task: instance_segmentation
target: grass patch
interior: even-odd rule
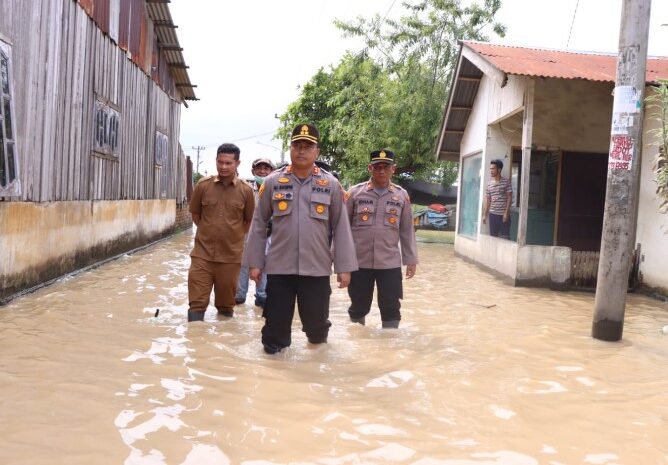
[[[420,229],[416,231],[416,240],[419,242],[437,243],[454,244],[455,232],[453,231],[426,230],[425,230]]]

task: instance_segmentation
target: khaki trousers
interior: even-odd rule
[[[209,261],[198,257],[191,257],[191,264],[188,275],[188,287],[189,309],[193,311],[206,311],[210,298],[212,287],[215,294],[215,307],[218,309],[232,309],[235,305],[235,298],[238,278],[240,267],[240,263],[222,263]]]

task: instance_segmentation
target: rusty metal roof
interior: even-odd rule
[[[615,82],[616,74],[617,54],[612,54],[555,50],[501,45],[471,41],[463,41],[464,45],[470,48],[502,72],[509,74],[566,79],[581,79],[606,82]],[[648,57],[647,62],[646,82],[655,83],[659,78],[668,78],[668,57]]]
[[[191,83],[176,31],[177,26],[173,22],[168,4],[171,0],[120,0],[112,16],[110,0],[78,0],[80,5],[104,33],[108,35],[122,49],[129,53],[129,58],[148,75],[167,93],[174,99],[178,95],[184,100],[197,100],[194,91],[195,86]],[[149,19],[153,26],[154,34],[148,34]],[[152,49],[151,57],[146,53]],[[147,48],[147,41],[153,41]],[[117,27],[111,27],[112,23]]]
[[[198,100],[195,95],[194,90],[196,86],[191,83],[181,48],[176,32],[177,27],[173,22],[168,4],[170,0],[146,0],[148,14],[153,23],[156,35],[158,39],[158,45],[165,54],[171,73],[175,80],[175,85],[185,100]]]
[[[441,160],[459,161],[461,141],[466,128],[483,74],[495,76],[504,84],[508,74],[536,77],[563,79],[579,79],[614,83],[616,78],[617,54],[565,51],[513,46],[508,46],[472,41],[461,41],[456,70],[453,76],[435,156]],[[658,79],[668,79],[668,57],[648,57],[646,71],[646,83],[656,83]]]

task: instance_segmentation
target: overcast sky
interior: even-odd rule
[[[402,0],[254,0],[232,1],[208,0],[171,0],[170,7],[192,82],[198,86],[195,91],[200,101],[189,102],[189,108],[182,107],[180,140],[184,150],[195,161],[197,152],[191,147],[202,146],[200,172],[215,173],[215,149],[221,142],[234,142],[242,149],[240,175],[250,176],[250,162],[257,157],[268,157],[277,161],[280,157],[280,142],[272,139],[279,123],[273,115],[283,113],[288,105],[298,96],[298,85],[305,83],[319,68],[338,63],[346,50],[356,50],[360,44],[352,39],[344,39],[333,24],[334,19],[351,20],[359,16],[369,18],[375,13],[397,17],[403,12]],[[617,52],[621,9],[621,0],[503,0],[498,20],[507,26],[506,38],[490,37],[490,41],[496,43],[588,51]],[[668,26],[660,26],[668,22],[668,0],[653,0],[648,54],[668,56]]]

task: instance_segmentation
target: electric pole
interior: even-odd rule
[[[207,147],[203,146],[193,146],[192,149],[197,151],[196,164],[196,173],[199,174],[200,156],[200,151],[205,149]]]
[[[636,226],[635,214],[640,163],[643,109],[643,100],[646,78],[646,62],[651,0],[623,0],[622,5],[618,60],[614,94],[611,136],[603,226],[592,331],[593,338],[608,341],[619,341],[622,337],[628,278]]]

